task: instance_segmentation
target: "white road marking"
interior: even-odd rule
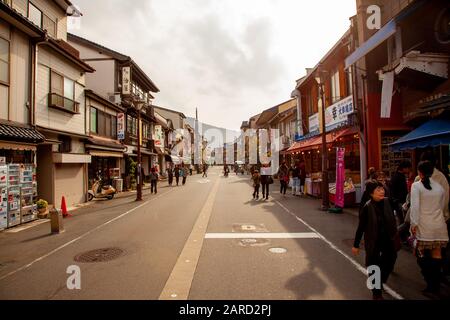
[[[204,238],[212,212],[215,200],[219,187],[220,179],[217,179],[209,194],[207,199],[201,210],[190,235],[182,251],[179,256],[175,265],[159,297],[159,300],[187,300],[200,256]],[[192,263],[186,263],[186,261],[190,261]],[[195,239],[201,239],[196,242]]]
[[[0,277],[0,281],[13,275],[23,270],[27,269],[36,263],[46,258],[68,246],[80,240],[94,232],[106,226],[107,225],[120,219],[142,207],[155,200],[173,191],[173,189],[160,195],[147,201],[136,207],[106,222],[96,227],[76,238],[60,246],[46,254],[19,268],[5,275]]]
[[[207,233],[205,235],[205,239],[320,239],[320,236],[316,233]]]
[[[367,276],[367,270],[356,261],[340,249],[311,226],[307,222],[300,218],[278,201],[275,200],[276,203],[282,207],[282,208],[296,219],[302,223],[312,231],[315,233],[326,243],[334,250],[336,251],[353,264],[354,267],[365,275]],[[400,300],[405,299],[401,295],[385,284],[384,287],[385,291],[394,298]]]

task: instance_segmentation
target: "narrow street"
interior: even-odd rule
[[[143,203],[135,203],[133,195],[108,201],[97,201],[73,212],[74,217],[64,220],[66,231],[59,235],[50,235],[50,224],[46,223],[18,232],[0,232],[0,299],[176,299],[207,300],[230,299],[271,300],[320,299],[372,299],[363,272],[364,251],[359,257],[353,257],[350,250],[358,218],[348,212],[337,216],[319,211],[319,201],[307,198],[282,197],[274,183],[269,201],[251,199],[252,190],[249,175],[223,177],[220,168],[213,167],[206,179],[198,175],[189,176],[185,186],[170,187],[164,182],[160,183],[158,195],[151,195],[145,190]],[[414,258],[408,250],[401,250],[395,269],[388,283],[386,299],[426,299],[420,292],[424,284]],[[106,262],[84,263],[73,260],[80,253],[103,248],[117,248],[123,251],[117,258]],[[68,290],[66,283],[69,276],[66,271],[72,264],[81,268],[81,290]]]

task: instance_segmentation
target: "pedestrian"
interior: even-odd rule
[[[258,200],[259,198],[259,190],[261,182],[261,175],[260,175],[258,170],[256,170],[252,173],[253,187],[254,187],[253,198],[254,199]]]
[[[446,221],[449,217],[444,214],[447,204],[445,201],[445,192],[443,187],[432,178],[434,167],[432,163],[428,161],[421,161],[418,166],[420,181],[413,183],[411,190],[411,209],[410,213],[411,227],[411,233],[416,237],[417,241],[415,252],[417,261],[427,285],[423,293],[427,295],[439,294],[441,278],[442,258],[442,250],[446,248],[449,239]]]
[[[372,181],[367,183],[366,189],[371,198],[365,205],[359,216],[359,224],[356,233],[352,251],[354,255],[358,255],[360,251],[359,247],[362,236],[364,235],[364,242],[366,254],[366,267],[377,266],[380,268],[381,276],[381,286],[372,290],[374,300],[383,300],[382,293],[383,285],[387,280],[394,267],[397,257],[397,252],[399,249],[399,245],[397,233],[397,227],[394,214],[389,199],[385,197],[385,190],[381,182],[376,181]]]
[[[306,171],[306,166],[304,161],[301,161],[300,166],[299,164],[300,175],[299,173],[300,185],[300,194],[303,195],[305,194],[304,190],[306,179],[307,174]]]
[[[192,165],[189,166],[190,175],[191,177],[193,173],[193,169]]]
[[[370,195],[367,190],[367,187],[368,183],[372,182],[376,182],[378,178],[378,175],[376,170],[374,167],[370,167],[368,173],[368,178],[369,179],[365,180],[364,186],[365,188],[363,193],[361,199],[359,207],[359,212],[361,215],[361,212],[367,202],[371,199]]]
[[[151,188],[151,194],[155,193],[156,195],[157,193],[157,187],[158,177],[159,179],[158,174],[155,168],[153,167],[151,170],[150,176]]]
[[[299,167],[297,163],[295,163],[291,169],[292,170],[290,170],[293,181],[292,186],[292,193],[294,196],[299,195],[300,195],[300,171]]]
[[[173,182],[173,170],[171,166],[167,169],[168,179],[169,186],[172,186]]]
[[[283,162],[281,166],[279,167],[278,172],[277,174],[280,181],[280,194],[284,195],[282,196],[286,195],[287,188],[289,180],[289,170],[286,164],[286,162]]]
[[[261,179],[262,193],[263,199],[268,200],[269,194],[269,186],[272,182],[273,184],[273,179],[271,175],[266,174],[261,171]],[[266,169],[268,169],[267,166]]]
[[[180,170],[180,177],[182,177],[182,185],[184,186],[186,182],[187,176],[187,172],[188,174],[187,168],[184,166],[182,166]]]
[[[394,209],[399,220],[399,224],[403,224],[404,220],[403,210],[402,208],[406,201],[408,193],[407,176],[409,175],[412,164],[408,161],[402,161],[398,166],[396,172],[392,175],[391,180],[389,185],[390,193],[390,198],[394,205]]]
[[[180,166],[178,165],[176,165],[175,170],[175,176],[176,184],[178,187],[179,183],[180,173],[181,169],[180,171]]]
[[[203,164],[203,173],[202,177],[206,177],[207,179],[207,171],[208,169],[207,164]]]

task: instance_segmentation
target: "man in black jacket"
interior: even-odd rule
[[[405,161],[400,163],[396,171],[393,175],[390,182],[390,193],[389,197],[391,201],[395,204],[394,211],[395,209],[400,224],[404,223],[404,217],[402,207],[402,205],[406,202],[407,194],[408,196],[407,178],[408,175],[412,166],[409,161]]]

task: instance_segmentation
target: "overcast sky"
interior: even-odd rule
[[[346,31],[350,25],[349,17],[356,15],[356,0],[148,0],[74,0],[83,13],[80,29],[69,31],[132,57],[162,91],[156,95],[155,104],[180,111],[189,116],[195,117],[195,108],[199,107],[199,121],[238,131],[242,121],[266,109],[288,100],[295,86],[295,80],[305,75],[305,68],[314,66]]]

